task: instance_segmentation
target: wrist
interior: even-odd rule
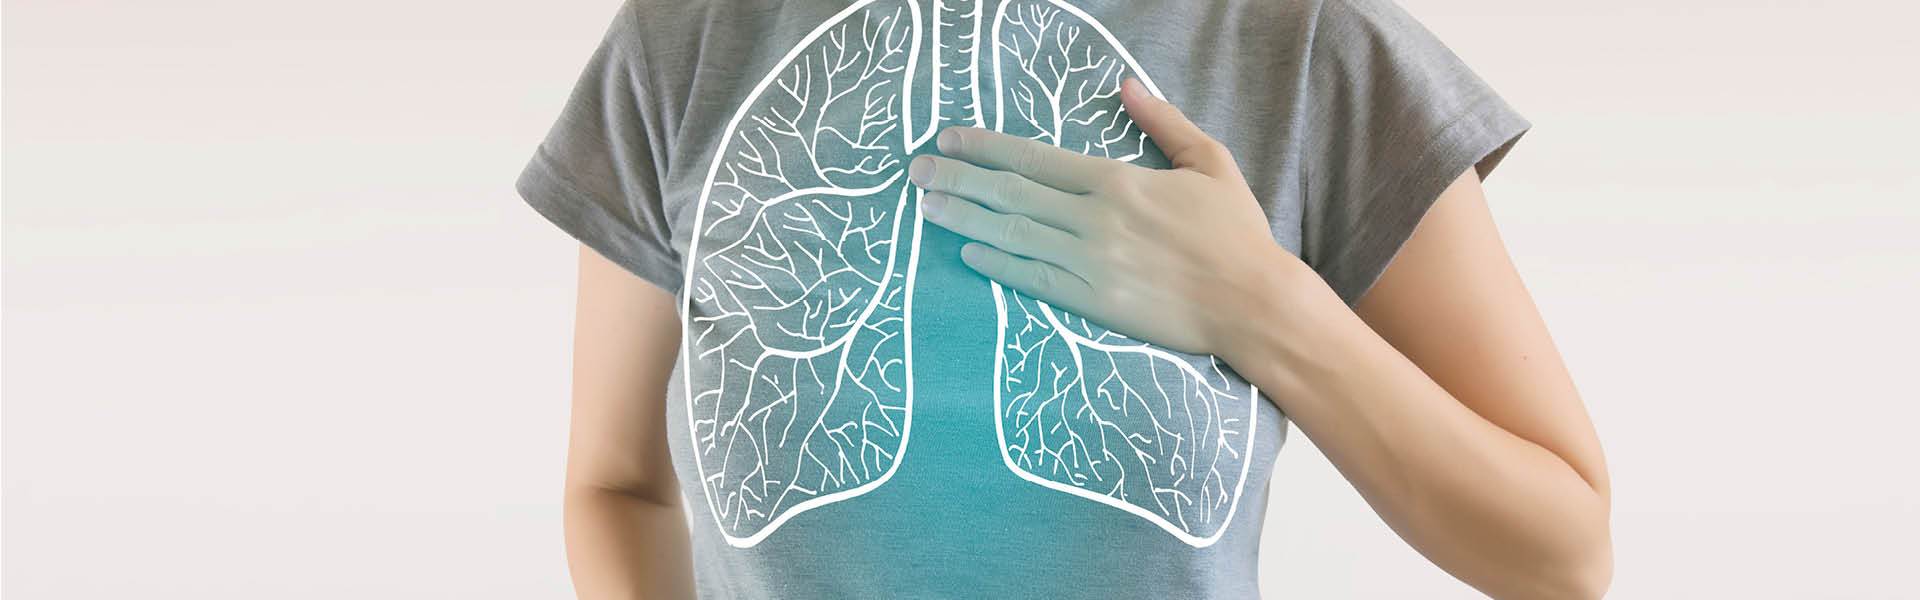
[[[1273,250],[1279,257],[1257,261],[1263,267],[1241,279],[1244,283],[1235,306],[1221,314],[1228,316],[1219,336],[1214,354],[1244,373],[1257,369],[1284,374],[1288,380],[1296,379],[1299,372],[1311,369],[1312,348],[1327,346],[1321,340],[1357,316],[1314,270],[1276,244]]]

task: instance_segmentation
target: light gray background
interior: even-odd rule
[[[617,3],[115,1],[47,0],[4,4],[4,591],[9,598],[552,598],[569,594],[559,525],[575,246],[514,197],[511,181],[551,122]],[[1920,296],[1920,86],[1912,72],[1920,10],[1895,1],[1541,3],[1401,1],[1537,125],[1487,186],[1498,220],[1595,416],[1615,476],[1616,598],[1908,598],[1920,511],[1914,345]],[[1262,561],[1269,597],[1477,597],[1399,542],[1301,435],[1281,454]]]

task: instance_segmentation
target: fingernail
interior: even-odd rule
[[[909,175],[911,180],[918,185],[924,187],[930,184],[935,165],[932,158],[926,156],[922,156],[915,159],[910,166]]]
[[[936,219],[942,215],[947,199],[941,193],[928,193],[922,197],[920,204],[921,211],[928,219]]]
[[[978,243],[968,243],[962,246],[961,253],[963,260],[970,263],[979,261],[984,255],[984,251]]]
[[[937,138],[937,146],[941,152],[951,154],[959,151],[959,133],[950,127],[942,131]]]

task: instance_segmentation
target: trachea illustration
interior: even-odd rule
[[[1126,115],[1117,94],[1123,77],[1139,77],[1156,96],[1161,93],[1117,40],[1098,21],[1062,0],[865,0],[848,7],[803,38],[750,93],[728,125],[699,201],[688,258],[682,317],[688,413],[701,486],[717,527],[734,547],[753,547],[798,514],[858,497],[886,483],[909,448],[913,411],[912,307],[922,221],[915,209],[920,192],[905,177],[906,163],[943,127],[958,125],[987,127],[1080,152],[1164,169],[1169,163]],[[995,283],[998,323],[994,378],[996,439],[1006,467],[1019,478],[1131,513],[1198,548],[1219,540],[1235,511],[1249,467],[1258,392],[1212,357],[1181,354],[1133,340]]]

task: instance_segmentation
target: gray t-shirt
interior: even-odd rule
[[[706,598],[1257,598],[1257,553],[1273,464],[1288,427],[1273,403],[1218,359],[1173,352],[1132,339],[981,279],[959,262],[959,238],[920,221],[904,168],[942,126],[977,124],[1083,152],[1163,168],[1167,159],[1128,119],[1115,94],[1122,77],[1139,76],[1232,150],[1267,215],[1272,234],[1353,304],[1373,283],[1442,188],[1471,166],[1485,179],[1531,125],[1430,33],[1390,0],[711,0],[696,2],[628,0],[616,14],[557,121],[516,182],[525,201],[568,234],[679,299],[683,344],[668,391],[669,440],[691,530],[698,589]]]

